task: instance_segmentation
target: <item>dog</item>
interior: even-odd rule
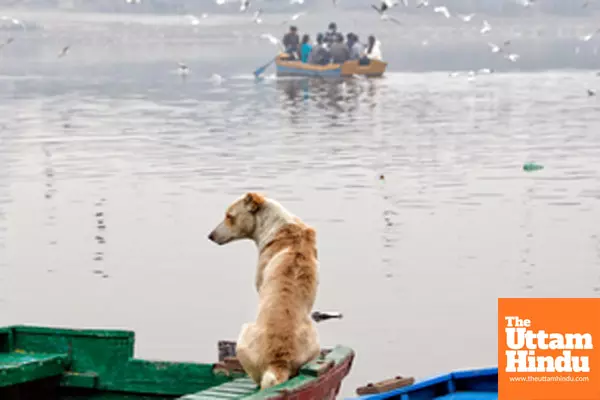
[[[262,390],[283,383],[297,374],[302,365],[316,358],[320,353],[319,337],[310,315],[316,297],[318,282],[318,267],[315,230],[287,210],[275,200],[266,198],[259,194],[250,192],[236,200],[227,208],[224,219],[207,237],[220,246],[241,239],[250,239],[255,242],[259,253],[255,284],[259,297],[258,314],[255,322],[244,324],[238,337],[236,355],[243,368]]]

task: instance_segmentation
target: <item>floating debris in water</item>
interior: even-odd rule
[[[384,179],[385,181],[385,176],[382,174],[379,176],[379,180],[383,181]]]
[[[542,165],[531,162],[529,163],[525,163],[523,166],[523,170],[528,172],[540,170],[544,168]]]

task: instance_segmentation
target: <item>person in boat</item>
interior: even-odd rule
[[[330,48],[332,44],[336,42],[336,39],[339,33],[337,31],[337,25],[335,22],[331,22],[328,27],[328,29],[325,35],[324,39],[324,43]]]
[[[382,59],[381,45],[380,41],[376,39],[372,34],[368,39],[368,44],[366,49],[363,55],[369,60],[377,60],[381,61]]]
[[[300,41],[297,31],[297,27],[291,25],[289,32],[285,34],[283,38],[282,43],[285,49],[285,51],[293,60],[298,58],[297,54],[299,53]]]
[[[338,34],[335,41],[330,48],[332,63],[337,64],[341,64],[349,60],[350,56],[350,52],[347,45],[344,42],[344,35]]]
[[[329,64],[331,56],[329,51],[326,47],[324,41],[324,36],[321,32],[317,36],[316,41],[317,43],[313,46],[308,58],[307,62],[310,64],[325,65]]]
[[[306,63],[313,47],[310,42],[310,38],[308,34],[304,34],[302,40],[300,49],[300,53],[301,61],[304,63]]]
[[[350,60],[359,60],[364,52],[366,50],[365,49],[364,45],[360,42],[359,37],[355,34],[350,32],[349,36],[350,36],[348,40],[347,41],[350,53]]]

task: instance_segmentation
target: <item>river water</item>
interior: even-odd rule
[[[497,298],[521,296],[600,297],[600,101],[585,91],[600,88],[596,70],[575,67],[599,67],[593,41],[575,55],[572,39],[525,39],[515,42],[523,61],[513,64],[490,53],[485,41],[467,28],[426,27],[433,51],[412,33],[413,43],[383,46],[391,65],[385,79],[330,82],[274,78],[272,69],[257,83],[250,72],[268,60],[274,49],[255,34],[263,32],[237,17],[208,18],[201,26],[191,26],[181,17],[32,13],[20,10],[19,18],[37,23],[37,29],[1,31],[0,42],[11,36],[16,40],[0,50],[0,323],[136,330],[138,357],[199,361],[214,361],[218,339],[236,339],[241,324],[255,317],[257,299],[253,284],[256,250],[250,241],[218,247],[206,239],[231,201],[252,189],[274,198],[317,229],[321,271],[316,309],[342,312],[345,318],[319,324],[322,345],[346,344],[357,351],[357,359],[341,393],[350,396],[358,385],[400,374],[420,378],[456,369],[497,365]],[[463,29],[466,57],[444,58],[444,29]],[[485,66],[500,71],[492,75],[450,77],[447,69],[477,69]],[[191,73],[184,81],[176,72],[179,60],[189,65]],[[545,169],[527,173],[521,168],[526,161],[540,163]],[[306,23],[315,29],[329,21],[316,19]],[[569,69],[541,71],[546,63]],[[279,36],[284,25],[275,24],[268,29]],[[65,58],[56,56],[66,44],[71,48]],[[581,20],[582,32],[592,22]],[[508,37],[508,27],[495,38]],[[392,38],[382,27],[381,36]]]

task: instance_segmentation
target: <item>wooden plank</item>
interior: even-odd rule
[[[12,352],[0,354],[0,387],[5,387],[49,377],[55,376],[59,376],[64,372],[68,357],[66,354],[30,354],[24,353]]]

